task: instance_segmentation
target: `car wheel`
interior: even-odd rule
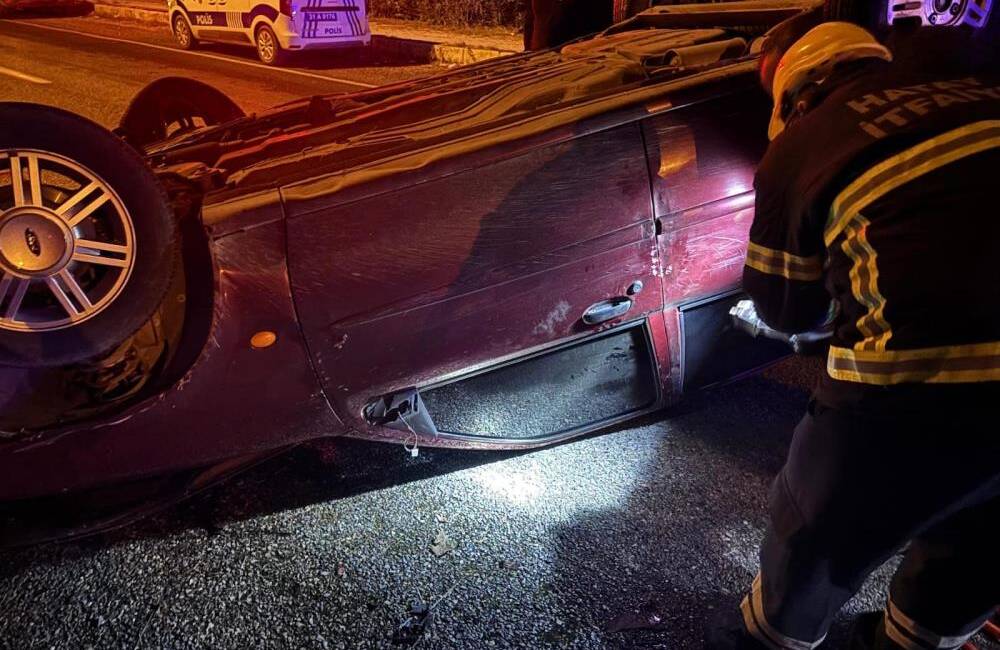
[[[173,33],[177,44],[181,49],[188,50],[194,49],[199,44],[192,31],[190,24],[183,14],[177,13],[173,19],[172,23]]]
[[[168,288],[179,254],[177,225],[163,188],[138,154],[122,140],[82,117],[51,107],[19,103],[0,103],[0,364],[23,367],[57,367],[91,360],[106,355],[140,328],[158,308]]]
[[[279,65],[284,63],[287,54],[281,47],[276,35],[270,27],[263,25],[256,30],[255,37],[255,43],[258,56],[261,62],[267,65]]]
[[[202,82],[182,77],[163,77],[152,82],[139,91],[131,101],[114,132],[140,151],[147,145],[202,126],[211,126],[234,120],[244,116],[244,111],[224,93]]]

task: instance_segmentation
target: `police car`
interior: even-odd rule
[[[170,24],[177,43],[182,49],[193,49],[201,41],[231,42],[254,45],[261,62],[270,65],[280,64],[289,52],[356,45],[364,46],[370,44],[371,36],[367,18],[366,0],[167,0]]]

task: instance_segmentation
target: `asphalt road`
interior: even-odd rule
[[[699,649],[707,619],[736,603],[756,571],[756,549],[765,528],[768,484],[781,465],[793,427],[803,411],[816,365],[793,360],[762,376],[700,395],[663,414],[609,432],[548,449],[522,454],[424,450],[414,460],[398,446],[335,439],[299,448],[145,522],[89,540],[0,554],[0,648],[14,650],[38,648],[387,648],[413,600],[433,605],[432,620],[416,648],[663,648],[687,650]],[[840,649],[851,615],[881,607],[892,562],[874,575],[836,623],[829,647]],[[653,598],[662,610],[662,631],[606,633],[608,620]],[[438,558],[430,547],[441,531],[456,547]]]
[[[386,58],[376,51],[319,53],[298,57],[291,68],[269,68],[256,61],[253,49],[236,46],[207,46],[192,53],[174,48],[168,29],[126,24],[94,17],[51,17],[0,21],[0,101],[27,101],[53,105],[79,113],[108,127],[114,127],[133,95],[149,82],[164,76],[182,75],[206,82],[229,94],[246,112],[257,111],[287,101],[309,95],[357,90],[439,71],[440,67]]]

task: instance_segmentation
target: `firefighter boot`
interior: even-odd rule
[[[884,614],[880,612],[872,612],[860,615],[852,626],[848,650],[903,650],[902,646],[898,645],[886,636],[884,626]]]
[[[741,616],[738,611],[729,611],[711,621],[706,631],[704,649],[709,650],[767,650],[767,647],[752,637],[747,631]]]

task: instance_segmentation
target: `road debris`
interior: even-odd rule
[[[650,598],[637,609],[625,612],[610,621],[606,626],[605,630],[610,633],[624,632],[630,630],[655,630],[662,629],[665,618],[662,607],[655,599]]]
[[[457,544],[455,541],[448,537],[444,530],[439,530],[436,535],[430,547],[433,554],[437,557],[441,557],[453,551],[457,548]]]
[[[431,619],[430,607],[426,604],[421,602],[412,602],[407,611],[407,617],[394,632],[392,638],[393,645],[401,645],[410,646],[415,644],[422,638]]]

